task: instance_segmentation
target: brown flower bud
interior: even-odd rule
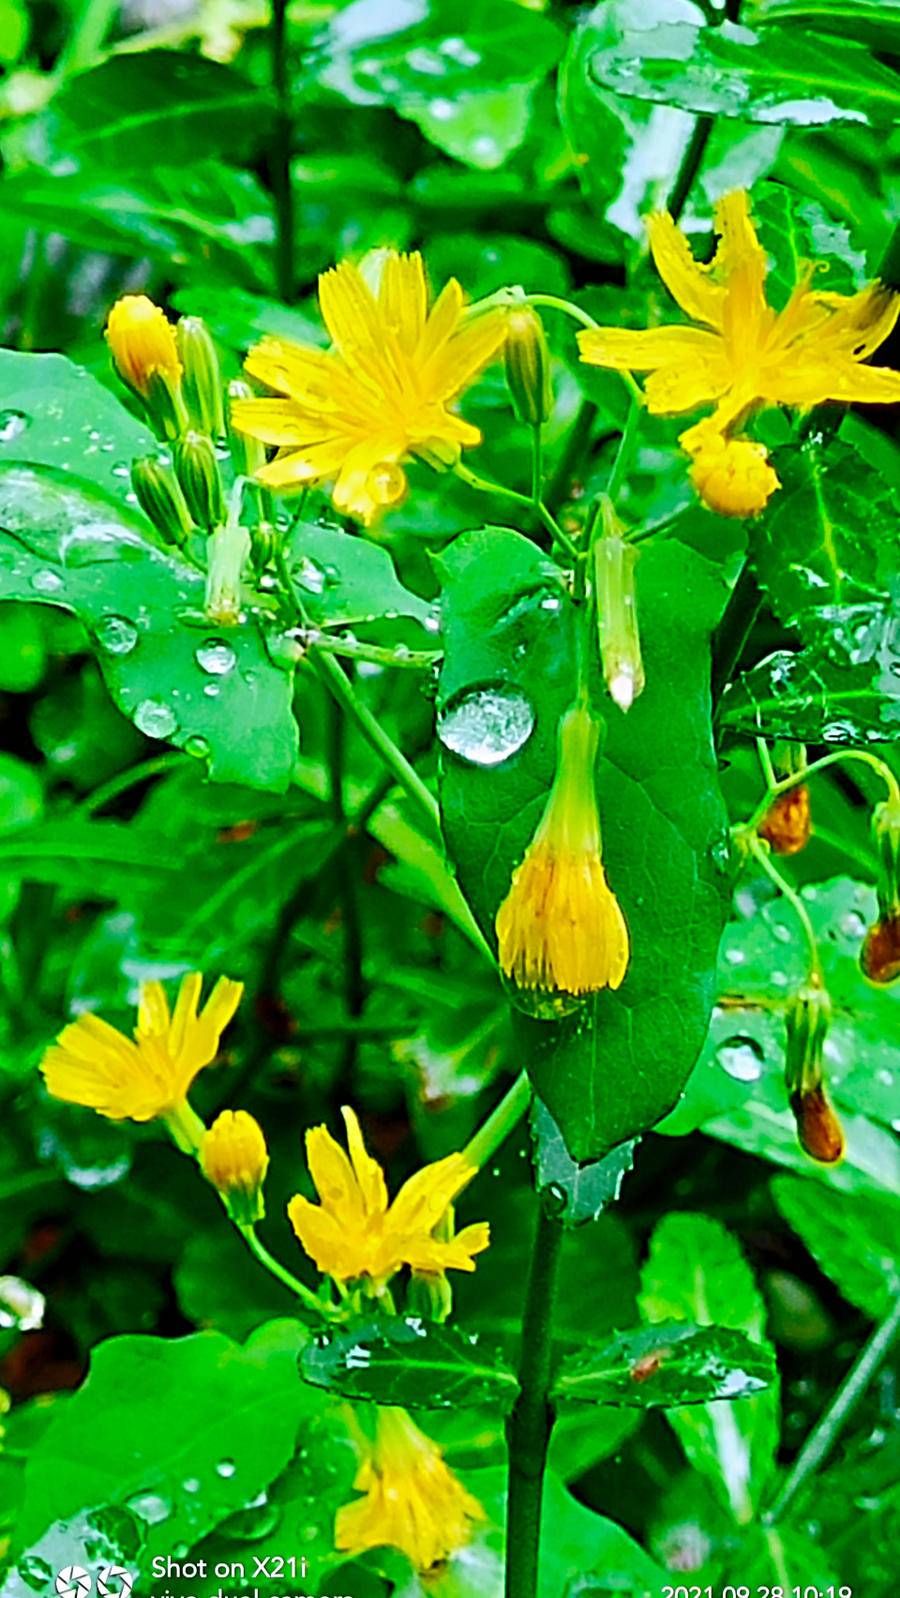
[[[781,855],[794,855],[806,847],[811,834],[811,819],[809,789],[805,784],[800,784],[779,795],[773,802],[759,826],[759,834],[768,841],[775,853]]]
[[[828,1099],[824,1088],[821,1083],[806,1092],[799,1091],[791,1096],[790,1103],[796,1122],[798,1140],[802,1149],[813,1159],[824,1164],[835,1164],[842,1158],[845,1151],[845,1140],[841,1124]]]
[[[860,963],[864,975],[872,982],[884,985],[890,984],[900,976],[900,912],[893,912],[880,917],[868,931],[861,950]]]

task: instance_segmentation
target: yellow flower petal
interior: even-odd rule
[[[350,1159],[365,1209],[370,1214],[386,1212],[388,1205],[386,1185],[382,1169],[366,1150],[358,1118],[352,1108],[344,1106],[341,1113],[345,1124]]]
[[[673,364],[699,362],[721,362],[723,353],[722,342],[718,335],[699,328],[667,326],[643,330],[601,328],[578,331],[577,338],[582,362],[621,371],[650,372]]]
[[[159,981],[149,981],[141,984],[138,1014],[138,1030],[148,1035],[165,1034],[170,1026],[170,1016],[168,1003],[163,986]]]
[[[363,1197],[352,1165],[344,1151],[323,1125],[309,1130],[306,1135],[307,1164],[323,1208],[340,1219],[349,1228],[362,1226],[366,1213]]]
[[[424,331],[427,309],[427,289],[422,256],[417,252],[407,255],[388,252],[383,265],[378,296],[379,309],[391,329],[396,335],[402,349],[410,356],[415,351]]]
[[[722,329],[725,337],[746,348],[760,342],[775,319],[775,314],[768,305],[765,296],[767,257],[760,244],[750,213],[749,197],[746,191],[738,190],[722,197],[716,206],[715,225],[720,237],[712,269],[726,285],[722,315]]]
[[[660,212],[650,216],[647,221],[651,253],[660,276],[679,306],[694,320],[718,331],[723,327],[725,289],[710,276],[709,269],[696,263],[687,240],[668,213]]]
[[[451,1154],[443,1159],[425,1166],[404,1183],[390,1207],[389,1219],[392,1226],[400,1233],[420,1232],[429,1233],[434,1229],[458,1194],[476,1173],[476,1168],[468,1163],[461,1154]]]
[[[305,444],[310,441],[311,424],[308,418],[304,417],[295,403],[288,399],[260,399],[241,399],[232,402],[231,417],[234,428],[239,432],[271,445]]]

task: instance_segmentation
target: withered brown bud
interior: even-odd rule
[[[840,1122],[827,1097],[824,1087],[820,1083],[806,1092],[797,1092],[790,1097],[790,1104],[796,1123],[798,1140],[805,1153],[818,1162],[825,1164],[835,1164],[842,1158],[845,1151],[845,1139]]]
[[[800,784],[777,796],[759,826],[759,834],[768,841],[775,853],[781,855],[794,855],[806,847],[811,834],[811,818],[809,790],[805,784]]]
[[[900,912],[893,912],[880,917],[868,931],[860,952],[860,965],[864,975],[871,981],[885,986],[900,978]]]

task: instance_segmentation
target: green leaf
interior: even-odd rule
[[[321,1400],[295,1378],[297,1351],[305,1334],[295,1321],[279,1321],[261,1328],[243,1347],[214,1331],[177,1339],[129,1336],[107,1340],[95,1349],[86,1383],[56,1412],[31,1455],[23,1505],[16,1529],[16,1549],[29,1549],[54,1521],[66,1520],[99,1503],[125,1507],[146,1524],[147,1556],[170,1553],[177,1542],[193,1543],[269,1485],[292,1456],[299,1428]]]
[[[772,1184],[772,1193],[779,1210],[815,1258],[822,1272],[835,1282],[845,1298],[876,1320],[888,1313],[900,1289],[900,1250],[898,1246],[900,1207],[888,1196],[881,1200],[865,1195],[835,1195],[794,1177],[778,1177]]]
[[[532,109],[533,84],[514,83],[504,87],[476,93],[460,93],[453,99],[439,98],[430,100],[419,106],[409,105],[405,113],[432,143],[449,155],[479,170],[493,170],[501,166],[511,153],[522,144],[528,132]]]
[[[389,552],[361,535],[342,532],[336,529],[300,522],[292,531],[288,547],[292,572],[306,609],[314,622],[328,627],[408,617],[434,629],[431,606],[405,588],[398,578]]]
[[[870,742],[894,743],[900,740],[900,647],[896,607],[876,606],[835,607],[833,636],[811,645],[799,653],[778,651],[730,684],[721,701],[721,726],[749,736],[853,747]]]
[[[663,1219],[655,1229],[642,1275],[641,1308],[652,1323],[673,1319],[745,1332],[756,1347],[763,1347],[764,1306],[751,1273],[734,1238],[716,1220],[702,1215],[675,1212]],[[758,1507],[773,1468],[778,1436],[778,1399],[776,1390],[750,1397],[739,1406],[715,1403],[667,1415],[691,1465],[709,1478],[738,1523],[749,1522]]]
[[[566,1226],[577,1226],[597,1219],[607,1207],[618,1199],[625,1175],[633,1168],[635,1141],[626,1142],[598,1161],[578,1165],[571,1159],[561,1132],[544,1104],[536,1097],[531,1111],[531,1125],[536,1187],[559,1220]]]
[[[801,282],[806,262],[816,262],[815,289],[848,294],[864,286],[869,277],[865,256],[855,247],[849,228],[826,213],[820,204],[797,195],[792,189],[777,183],[765,183],[754,192],[752,206],[754,223],[768,260],[765,291],[767,300],[778,309],[783,309],[795,287]],[[798,452],[793,447],[787,457],[795,461]],[[782,503],[780,494],[773,504]],[[757,523],[750,522],[751,534]]]
[[[776,1378],[773,1352],[768,1345],[753,1342],[743,1333],[714,1326],[696,1326],[686,1322],[670,1321],[621,1332],[600,1346],[592,1346],[563,1360],[553,1388],[558,1400],[640,1407],[677,1406],[743,1398],[767,1388]]]
[[[14,830],[0,838],[0,872],[26,880],[58,884],[82,895],[117,898],[164,884],[166,893],[172,893],[177,877],[178,863],[153,844],[153,834],[146,832],[138,833],[123,823],[108,820],[94,821],[69,816],[50,819]]]
[[[381,1403],[435,1409],[491,1404],[505,1412],[511,1408],[517,1393],[517,1379],[498,1354],[481,1346],[477,1335],[468,1337],[455,1328],[410,1317],[373,1320],[317,1336],[303,1351],[300,1370],[306,1381],[355,1399],[369,1399]]]
[[[874,60],[862,46],[846,42],[838,52],[832,41],[790,28],[770,26],[759,32],[724,20],[717,26],[697,27],[682,23],[630,29],[591,58],[590,71],[598,85],[619,94],[679,107],[694,113],[758,122],[811,127],[844,123],[890,126],[900,111],[900,82],[891,70]]]
[[[287,786],[295,757],[297,733],[291,710],[291,676],[270,661],[259,627],[253,617],[227,630],[210,626],[204,615],[204,575],[148,541],[144,520],[78,478],[48,467],[0,466],[0,553],[0,596],[52,604],[73,611],[91,632],[105,680],[119,708],[149,737],[167,740],[208,761],[213,778],[282,791]]]
[[[0,414],[0,461],[46,465],[73,473],[127,503],[131,459],[159,448],[149,431],[129,413],[108,389],[62,355],[36,355],[0,349],[0,384],[5,408]]]
[[[632,953],[629,971],[618,993],[603,992],[562,1022],[515,1016],[520,1049],[540,1095],[576,1160],[594,1159],[652,1125],[674,1103],[702,1045],[710,1012],[725,885],[718,861],[724,819],[710,736],[708,633],[722,590],[695,553],[675,541],[648,546],[638,566],[638,595],[648,687],[626,717],[607,701],[607,737],[598,785],[607,871],[630,926]],[[557,722],[573,698],[575,681],[574,612],[556,569],[528,540],[500,528],[460,536],[440,561],[445,657],[439,692],[438,731],[442,741],[442,812],[446,836],[463,888],[484,931],[492,939],[494,918],[542,813],[554,770]]]
[[[773,22],[836,35],[843,39],[848,37],[855,41],[864,41],[874,48],[895,54],[900,26],[900,0],[749,0],[749,4],[745,1],[743,12],[746,21],[754,25]]]
[[[137,1515],[121,1507],[109,1506],[88,1509],[65,1520],[56,1520],[30,1548],[22,1551],[9,1570],[0,1588],[0,1598],[34,1598],[34,1593],[50,1588],[57,1573],[75,1564],[80,1565],[94,1584],[110,1565],[135,1571],[144,1552],[144,1523]]]

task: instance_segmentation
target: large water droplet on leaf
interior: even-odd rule
[[[720,1064],[727,1074],[737,1081],[750,1082],[758,1080],[762,1074],[764,1059],[763,1052],[760,1046],[754,1039],[744,1036],[736,1036],[726,1040],[717,1048],[717,1057]]]
[[[138,637],[138,628],[127,618],[115,615],[103,617],[97,625],[95,635],[98,645],[107,653],[114,655],[123,655],[128,653],[135,647]]]
[[[134,1495],[126,1500],[127,1507],[147,1523],[153,1525],[162,1523],[169,1518],[172,1512],[172,1504],[160,1494],[153,1492],[142,1492]]]
[[[524,746],[534,728],[535,718],[531,704],[524,694],[502,684],[487,684],[464,691],[449,701],[438,717],[438,736],[445,747],[461,759],[475,765],[491,767],[501,764]]]
[[[174,713],[169,705],[162,701],[147,699],[139,704],[134,712],[134,722],[138,729],[148,737],[163,739],[170,737],[177,729],[177,721]]]
[[[59,592],[63,586],[63,578],[57,573],[50,570],[40,570],[31,575],[31,587],[37,592],[46,594]]]
[[[236,663],[236,654],[230,645],[218,639],[208,639],[195,650],[195,659],[202,670],[211,675],[224,675],[231,671]]]
[[[24,412],[12,409],[0,410],[0,444],[6,444],[11,442],[23,433],[29,425],[30,419]]]

